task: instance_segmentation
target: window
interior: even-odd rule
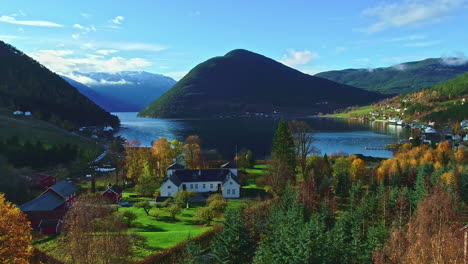
[[[204,190],[206,188],[206,184],[203,184],[202,187]]]
[[[232,190],[228,189],[227,190],[227,194],[230,195],[230,191]]]
[[[193,189],[193,184],[190,184],[190,189]]]
[[[170,184],[168,187],[167,185],[167,189],[171,189],[171,188]]]
[[[233,183],[231,180],[230,184],[232,185]]]
[[[235,195],[235,189],[232,189],[232,194]]]
[[[172,193],[168,192],[168,196],[171,196],[171,194]]]
[[[213,189],[213,184],[210,184],[210,188]]]
[[[198,189],[198,184],[195,184],[195,189]]]

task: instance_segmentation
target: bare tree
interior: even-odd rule
[[[300,166],[302,175],[304,176],[306,175],[307,161],[307,156],[315,153],[319,153],[318,149],[317,149],[312,145],[313,141],[313,137],[311,135],[311,130],[307,123],[303,121],[298,121],[294,120],[288,123],[290,128],[294,143],[296,156]]]

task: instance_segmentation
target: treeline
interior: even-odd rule
[[[42,141],[28,141],[20,142],[19,137],[12,137],[3,141],[0,140],[0,155],[5,157],[8,162],[14,167],[18,168],[25,167],[29,167],[33,169],[42,169],[61,164],[67,164],[76,160],[82,157],[81,151],[76,145],[70,144],[60,144],[49,146],[45,145]]]
[[[12,46],[0,41],[0,106],[5,107],[13,111],[18,110],[27,111],[31,111],[35,118],[48,121],[71,130],[81,126],[102,125],[110,125],[114,127],[119,127],[119,119],[103,110],[60,77]]]

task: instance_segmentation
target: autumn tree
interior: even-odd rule
[[[113,209],[108,202],[101,198],[93,195],[83,195],[78,197],[74,204],[67,213],[64,220],[64,227],[63,234],[60,238],[59,242],[63,250],[63,254],[67,263],[95,263],[99,264],[116,263],[127,263],[132,256],[130,236],[125,231],[126,226],[122,219],[115,214]]]
[[[194,135],[193,135],[186,138],[185,143],[183,147],[184,158],[186,165],[186,167],[191,169],[200,168],[201,158],[202,160],[201,153],[201,141],[199,137]]]
[[[156,176],[150,167],[150,162],[146,161],[145,160],[142,173],[138,179],[138,182],[136,186],[135,185],[135,190],[140,194],[147,196],[153,195],[158,187],[159,187],[162,181],[162,178]]]
[[[306,175],[307,159],[308,156],[314,153],[320,153],[317,149],[312,146],[313,140],[310,127],[303,121],[298,121],[294,120],[289,122],[289,126],[293,140],[295,149],[295,154],[299,164],[301,171],[302,175]]]
[[[30,222],[22,212],[13,204],[5,199],[4,193],[0,193],[0,263],[23,264],[29,263],[29,260],[32,254],[32,247],[30,244],[32,239]]]
[[[295,183],[295,176],[288,165],[286,160],[282,159],[276,159],[278,160],[273,160],[268,163],[268,171],[266,176],[267,190],[274,195],[280,195],[284,192],[285,188],[288,183]]]
[[[350,169],[350,173],[352,181],[355,182],[358,180],[363,180],[364,177],[367,171],[365,163],[362,159],[356,158],[352,163]]]

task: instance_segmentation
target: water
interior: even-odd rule
[[[256,158],[265,158],[269,155],[274,132],[277,126],[278,120],[266,119],[231,119],[227,120],[213,119],[163,119],[137,118],[137,113],[129,112],[113,113],[121,119],[122,128],[117,134],[130,140],[139,140],[143,146],[151,146],[151,143],[161,137],[165,137],[169,140],[175,139],[183,141],[188,135],[197,135],[201,137],[203,150],[216,150],[226,159],[230,159],[235,155],[235,151],[243,148],[252,150]],[[402,139],[408,139],[411,130],[401,127],[379,122],[370,122],[331,118],[307,118],[303,120],[313,129],[314,145],[322,154],[342,152],[350,154],[361,154],[369,156],[389,158],[393,156],[392,151],[380,150],[365,150],[365,147],[382,147]]]

